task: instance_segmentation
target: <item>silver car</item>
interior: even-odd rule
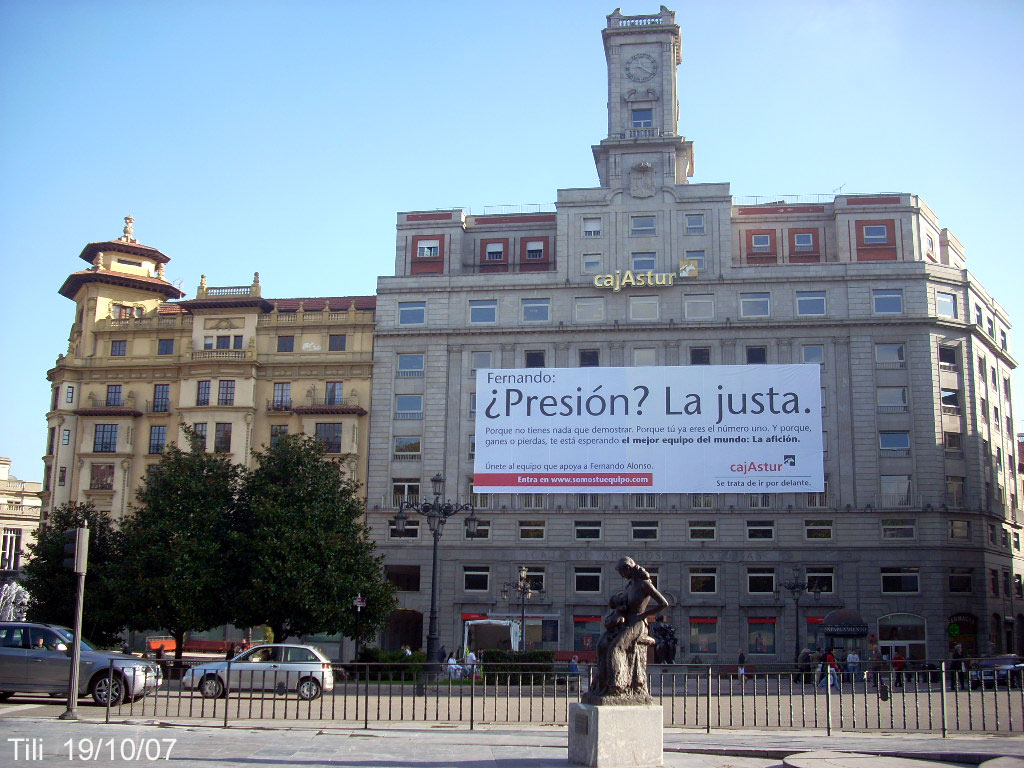
[[[0,622],[0,701],[5,701],[16,693],[67,694],[71,666],[70,649],[73,642],[73,632],[68,628],[49,624],[26,622]],[[129,655],[97,650],[87,640],[82,640],[79,679],[79,696],[91,695],[97,704],[105,706],[109,700],[111,705],[118,705],[124,701],[140,698],[147,693],[156,691],[162,683],[162,672],[158,665]]]
[[[199,664],[186,671],[182,678],[182,688],[197,690],[205,698],[220,698],[227,691],[273,691],[277,693],[295,691],[300,699],[309,701],[317,698],[324,692],[334,689],[334,674],[331,662],[317,649],[309,646],[285,644],[268,644],[253,647],[230,660]]]

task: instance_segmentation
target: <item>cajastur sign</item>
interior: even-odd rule
[[[595,275],[593,282],[595,287],[602,288],[611,288],[613,292],[617,292],[624,288],[639,287],[658,287],[674,285],[677,278],[692,278],[698,275],[698,264],[692,260],[684,260],[679,262],[679,268],[677,272],[655,272],[651,270],[644,271],[624,270],[617,270],[613,273]]]

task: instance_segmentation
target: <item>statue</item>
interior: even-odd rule
[[[670,623],[666,622],[664,616],[658,616],[655,621],[649,628],[649,632],[655,639],[655,659],[658,664],[674,664],[677,650],[678,642],[674,628]]]
[[[583,703],[595,705],[649,705],[653,703],[647,684],[647,648],[656,642],[647,632],[647,617],[655,615],[668,607],[668,601],[654,586],[647,571],[628,557],[622,557],[616,567],[617,572],[629,582],[624,589],[613,594],[608,602],[610,610],[604,620],[605,630],[597,645],[597,664],[587,692],[583,697]]]

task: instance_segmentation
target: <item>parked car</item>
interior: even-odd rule
[[[1005,686],[1020,688],[1024,679],[1024,657],[1013,655],[1004,655],[979,659],[972,662],[970,673],[970,682],[971,688]]]
[[[300,699],[309,701],[318,698],[323,692],[334,690],[334,673],[331,662],[317,649],[310,646],[285,644],[267,644],[254,647],[236,656],[232,660],[204,663],[191,668],[184,673],[181,680],[183,688],[197,690],[204,698],[220,698],[227,691],[271,691],[278,692],[295,691]]]
[[[0,622],[0,701],[5,701],[16,693],[67,694],[70,674],[73,632],[65,627],[43,623],[23,622]],[[134,700],[157,690],[162,683],[162,672],[157,664],[122,653],[98,650],[83,638],[81,645],[79,680],[79,696],[91,695],[94,701],[101,706],[119,704],[126,700]]]

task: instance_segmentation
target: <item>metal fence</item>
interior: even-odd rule
[[[211,670],[209,661],[163,661],[164,679],[157,692],[132,700],[106,702],[106,722],[142,717],[165,720],[196,719],[218,721],[224,725],[250,720],[301,720],[337,722],[367,727],[396,722],[426,722],[464,725],[470,729],[482,724],[567,724],[570,704],[580,701],[593,668],[581,664],[579,676],[558,665],[478,665],[473,675],[448,676],[446,668],[413,664],[332,664],[315,671],[293,671],[284,663],[271,670],[226,662]],[[1018,673],[983,675],[937,663],[913,670],[861,670],[830,677],[809,671],[784,671],[738,674],[734,668],[709,665],[675,665],[651,669],[648,683],[655,702],[663,707],[665,727],[706,730],[740,728],[781,729],[820,729],[827,734],[842,730],[954,733],[1024,733],[1024,686]],[[112,683],[117,673],[112,662],[107,674]]]

